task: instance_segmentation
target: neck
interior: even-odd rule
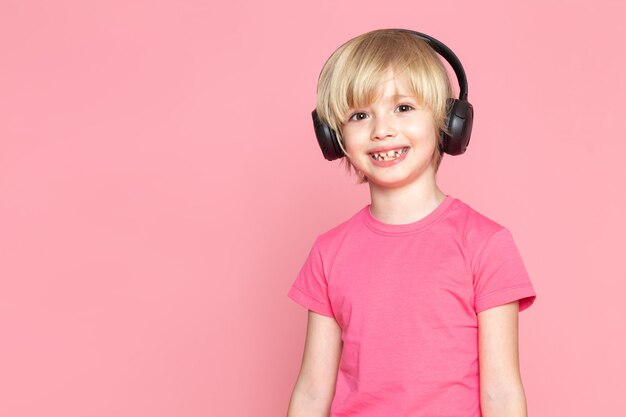
[[[431,212],[444,200],[446,196],[439,188],[433,175],[432,180],[413,181],[415,182],[399,187],[381,187],[374,183],[370,183],[370,189],[371,205],[370,210],[372,215],[379,220],[385,223],[392,224],[402,224],[411,223],[419,220],[427,215]]]

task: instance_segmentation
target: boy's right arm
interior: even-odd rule
[[[290,400],[287,417],[325,417],[329,415],[331,403],[334,396],[337,375],[343,344],[341,336],[341,329],[337,322],[334,318],[322,315],[309,310],[308,317],[307,332],[301,368]]]

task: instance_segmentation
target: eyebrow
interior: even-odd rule
[[[394,100],[400,99],[404,99],[408,98],[411,99],[415,99],[415,97],[410,95],[399,94],[395,94],[388,97]]]
[[[389,99],[392,101],[396,101],[402,99],[410,99],[419,102],[419,100],[416,96],[406,95],[397,93],[390,96],[389,95]],[[353,111],[356,109],[363,108],[361,107],[353,107],[349,109],[351,110],[349,111]]]

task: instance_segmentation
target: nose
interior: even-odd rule
[[[396,129],[391,118],[392,116],[381,114],[374,117],[372,129],[372,140],[382,140],[390,138],[396,136]]]

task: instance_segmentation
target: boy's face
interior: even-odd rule
[[[369,179],[370,185],[386,188],[400,187],[418,181],[426,183],[435,181],[434,157],[438,141],[438,135],[435,128],[432,112],[421,104],[415,97],[411,96],[408,80],[403,76],[395,77],[390,71],[380,86],[380,95],[377,100],[365,107],[351,109],[342,127],[342,134],[346,150],[351,157],[350,162]]]

